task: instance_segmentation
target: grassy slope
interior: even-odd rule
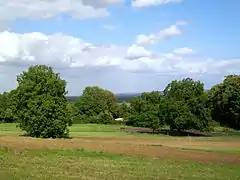
[[[66,151],[47,150],[43,151],[38,150],[24,151],[15,151],[4,148],[0,148],[0,165],[1,163],[0,175],[1,179],[7,180],[44,179],[105,179],[113,180],[114,179],[123,179],[127,180],[138,179],[159,179],[194,180],[194,179],[209,180],[215,179],[220,180],[235,180],[240,178],[239,166],[233,165],[204,164],[200,163],[178,162],[146,158],[124,156],[113,154],[82,151]]]
[[[0,178],[6,180],[45,179],[164,179],[175,179],[179,180],[184,179],[188,180],[197,179],[201,180],[205,179],[209,180],[214,179],[221,180],[231,180],[240,179],[240,168],[236,165],[222,165],[218,164],[181,162],[179,161],[170,161],[158,159],[124,156],[100,152],[90,152],[83,150],[60,150],[14,150],[5,148],[0,146]],[[146,138],[173,138],[162,135],[143,135],[127,134],[119,131],[120,125],[91,125],[74,125],[71,129],[71,135],[75,137],[80,136],[108,136],[129,137],[140,136]],[[15,136],[22,133],[16,128],[16,124],[0,124],[0,135],[11,135]],[[239,139],[239,137],[235,136],[232,137],[197,138],[200,140],[212,140],[227,141]],[[213,149],[207,149],[209,151],[216,151]],[[229,153],[235,149],[224,152]],[[206,151],[206,149],[196,149]]]

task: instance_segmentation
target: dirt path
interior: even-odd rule
[[[188,150],[183,150],[170,147],[164,145],[167,144],[167,140],[146,140],[134,138],[135,139],[117,138],[87,138],[65,139],[56,140],[52,139],[39,139],[24,137],[2,136],[0,138],[0,147],[8,147],[16,149],[79,149],[83,148],[87,150],[103,151],[108,152],[112,152],[129,155],[135,155],[145,157],[160,158],[164,159],[177,160],[183,160],[197,162],[208,162],[230,164],[240,164],[240,155],[222,154],[224,153],[207,152]],[[163,145],[156,145],[138,144],[136,142],[146,142],[157,142]],[[121,140],[125,142],[129,141],[130,142],[134,141],[135,143],[123,143],[119,140]],[[174,140],[168,140],[168,143],[175,144]],[[203,141],[198,143],[204,143]]]
[[[145,144],[152,145],[156,144],[169,147],[188,147],[217,148],[229,148],[227,149],[235,148],[239,148],[240,150],[240,142],[238,141],[234,142],[234,141],[229,142],[211,141],[201,141],[194,139],[158,139],[142,138],[138,138],[120,137],[79,137],[76,139],[88,140],[93,141],[97,141],[113,143],[126,143],[141,144]]]

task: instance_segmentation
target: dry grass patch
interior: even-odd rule
[[[205,142],[188,142],[181,142],[177,140],[154,140],[156,139],[149,140],[138,138],[130,139],[118,138],[110,140],[111,139],[89,138],[63,139],[39,139],[27,137],[13,136],[0,136],[0,147],[7,147],[17,149],[80,149],[84,149],[97,151],[112,152],[121,154],[138,156],[145,157],[157,158],[175,160],[182,160],[196,162],[209,162],[213,163],[234,164],[240,164],[240,154],[224,154],[216,152],[209,152],[172,148],[175,147],[180,147],[187,144],[191,145],[191,147],[195,143],[199,146],[200,144]],[[233,146],[237,146],[234,143]]]

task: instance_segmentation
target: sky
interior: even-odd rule
[[[240,0],[111,0],[0,0],[0,93],[11,90],[17,87],[16,77],[22,72],[27,70],[30,65],[44,64],[53,67],[55,72],[60,73],[62,79],[67,81],[68,95],[80,95],[85,86],[99,86],[110,90],[116,93],[145,92],[145,91],[162,90],[173,80],[189,77],[204,82],[207,89],[223,80],[224,76],[231,74],[239,74],[240,70]]]

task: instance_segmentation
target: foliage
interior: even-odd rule
[[[66,82],[60,79],[59,74],[54,73],[51,67],[46,66],[42,65],[38,65],[29,67],[28,71],[24,72],[17,77],[18,86],[16,90],[17,105],[18,115],[20,123],[19,127],[29,135],[33,137],[51,138],[57,138],[64,137],[68,135],[68,126],[71,126],[72,122],[67,106],[67,101],[65,97],[66,93],[65,89],[66,87]]]
[[[236,129],[240,129],[240,75],[228,75],[230,76],[226,76],[223,82],[219,84],[212,87],[208,94],[209,98],[209,104],[211,108],[212,112],[212,116],[214,120],[218,122],[222,125],[230,127]]]
[[[85,119],[81,116],[80,116],[74,103],[70,102],[69,101],[67,105],[67,109],[69,116],[69,117],[73,124],[80,124],[85,123],[87,122],[83,120]]]
[[[207,106],[207,97],[204,91],[204,84],[199,81],[195,81],[191,78],[187,78],[180,81],[173,81],[165,88],[164,93],[165,97],[168,102],[168,108],[166,117],[167,121],[171,128],[171,129],[184,130],[194,129],[195,130],[206,131],[210,130],[210,126],[212,121],[211,116],[210,110]]]
[[[14,91],[10,91],[12,92],[5,92],[2,94],[0,94],[0,122],[4,122],[9,123],[15,122],[17,120],[16,111],[16,106],[15,102]]]
[[[127,102],[118,103],[117,98],[111,91],[95,86],[90,86],[85,88],[81,96],[74,102],[70,102],[65,98],[66,92],[66,82],[60,78],[59,74],[53,72],[52,68],[44,65],[30,66],[28,71],[21,74],[17,77],[18,87],[10,92],[6,92],[0,95],[0,122],[14,122],[19,121],[21,129],[27,132],[28,135],[36,137],[62,137],[68,135],[68,127],[73,123],[87,123],[108,124],[123,123],[114,119],[118,118],[123,118],[127,125],[150,128],[154,131],[159,129],[164,125],[169,125],[171,129],[180,131],[189,130],[210,131],[213,126],[217,123],[228,128],[240,129],[240,75],[228,75],[223,82],[214,86],[207,92],[204,91],[204,84],[191,78],[185,78],[181,80],[175,80],[169,83],[162,93],[155,91],[138,95]]]
[[[118,115],[117,100],[114,94],[111,92],[107,90],[100,88],[96,86],[91,86],[93,87],[86,87],[83,92],[83,93],[76,102],[75,105],[78,111],[79,115],[84,117],[85,118],[89,118],[89,122],[92,123],[97,121],[101,115],[101,113],[104,114],[106,113],[111,115],[112,118],[116,118]],[[102,122],[102,120],[99,121]]]
[[[168,84],[167,86],[164,90],[164,96],[170,98],[172,98],[177,101],[181,100],[186,101],[194,97],[199,97],[199,96],[204,94],[204,84],[199,81],[195,81],[191,78],[184,78],[184,79],[179,81],[175,80]]]
[[[102,124],[113,124],[115,121],[111,113],[107,111],[103,111],[105,112],[101,112],[97,117],[98,120],[97,123]]]
[[[118,105],[118,111],[119,117],[124,118],[122,119],[127,119],[129,117],[130,113],[130,104],[123,102],[122,103]]]
[[[167,107],[166,120],[167,118],[167,124],[169,124],[171,129],[180,131],[185,130],[191,130],[210,131],[211,119],[210,113],[207,108],[204,108],[202,103],[197,104],[199,105],[194,104],[198,102],[198,100],[193,98],[192,102],[193,108],[189,108],[189,104],[187,104],[183,101],[177,101],[173,102],[169,101]],[[194,109],[195,111],[192,110]]]
[[[127,123],[126,124],[128,125],[140,127],[146,127],[150,128],[154,131],[159,129],[164,123],[165,122],[165,118],[163,113],[164,105],[165,101],[164,101],[160,92],[154,91],[150,93],[144,93],[139,97],[133,98],[131,101],[130,111]]]

